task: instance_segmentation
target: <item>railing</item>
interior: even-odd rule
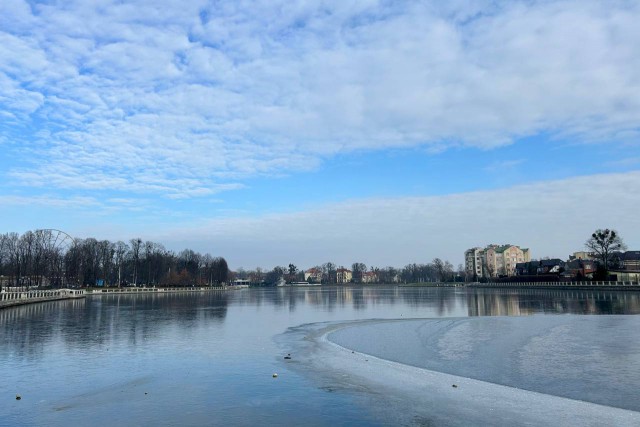
[[[550,287],[640,287],[640,282],[626,281],[583,281],[563,282],[559,282],[504,282],[468,283],[467,286],[474,287],[520,287],[518,286],[527,287],[539,287],[543,286]]]
[[[70,289],[58,289],[56,290],[41,290],[19,291],[9,291],[3,290],[0,294],[0,305],[12,305],[15,304],[50,300],[72,298],[79,298],[84,296],[84,290]]]
[[[229,289],[225,286],[220,287],[174,287],[152,288],[108,288],[87,290],[87,293],[91,295],[117,294],[144,293],[152,293],[175,292],[194,292],[211,291],[215,290],[219,291]]]

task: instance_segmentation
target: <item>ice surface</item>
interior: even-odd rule
[[[480,425],[534,425],[599,426],[605,425],[626,426],[640,426],[640,413],[633,411],[505,386],[461,376],[444,373],[383,359],[343,347],[330,341],[326,336],[351,329],[364,340],[372,338],[363,333],[363,328],[393,324],[399,327],[414,328],[426,320],[393,322],[385,321],[366,321],[332,324],[306,325],[291,329],[286,339],[288,348],[294,348],[296,363],[289,366],[316,377],[321,387],[355,393],[368,400],[370,409],[384,424],[444,425],[457,426]],[[463,340],[472,337],[477,341],[470,347],[462,346],[462,352],[472,356],[478,343],[488,342],[493,338],[472,333],[476,325],[462,323],[454,333]],[[444,360],[455,361],[457,352],[451,350],[455,339],[449,336],[437,350]],[[563,333],[556,330],[550,333]],[[292,347],[297,341],[298,347]]]
[[[636,316],[541,316],[446,319],[420,319],[408,321],[373,322],[340,329],[330,335],[329,339],[343,346],[386,359],[428,369],[524,389],[638,411],[640,407],[636,392],[640,379],[640,340],[636,339],[640,325],[640,317]]]

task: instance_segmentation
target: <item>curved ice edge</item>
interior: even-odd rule
[[[452,425],[488,424],[495,425],[551,425],[582,426],[593,425],[640,426],[640,412],[623,409],[501,385],[412,366],[388,360],[346,348],[331,341],[328,337],[334,331],[361,324],[365,324],[429,319],[371,319],[345,322],[327,322],[301,325],[288,331],[303,334],[308,343],[299,367],[308,372],[307,368],[347,389],[368,392],[374,400],[381,400],[382,405],[379,410],[387,412],[393,406],[411,420],[426,418],[437,424]],[[409,417],[408,411],[414,412]]]

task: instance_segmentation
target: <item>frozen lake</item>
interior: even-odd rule
[[[0,310],[0,426],[149,425],[426,425],[512,424],[526,420],[529,425],[544,425],[556,413],[555,424],[640,425],[639,413],[620,408],[636,409],[633,396],[619,396],[620,388],[637,379],[637,316],[640,312],[640,294],[627,292],[465,290],[391,287],[303,288],[252,289],[215,293],[154,295],[117,295],[30,305]],[[612,374],[622,381],[597,397],[571,396]],[[373,348],[361,347],[369,342],[361,337],[380,337]],[[509,384],[543,393],[534,393],[491,383]],[[559,371],[555,368],[577,357],[575,364]],[[558,396],[574,397],[603,405],[567,399]],[[521,383],[523,378],[536,378],[532,385]],[[331,340],[340,341],[344,348],[325,339],[332,331]],[[292,361],[282,359],[288,351],[294,355]],[[371,319],[395,321],[382,324]]]
[[[536,315],[525,317],[495,317],[372,322],[343,328],[330,334],[329,340],[347,348],[388,360],[426,369],[518,388],[611,406],[640,411],[640,401],[637,391],[640,377],[640,316],[548,316]]]

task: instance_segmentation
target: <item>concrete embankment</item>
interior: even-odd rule
[[[80,298],[86,297],[84,290],[68,289],[58,289],[56,290],[41,290],[19,291],[4,291],[0,292],[0,309],[10,307],[27,304],[42,302],[61,300]]]

